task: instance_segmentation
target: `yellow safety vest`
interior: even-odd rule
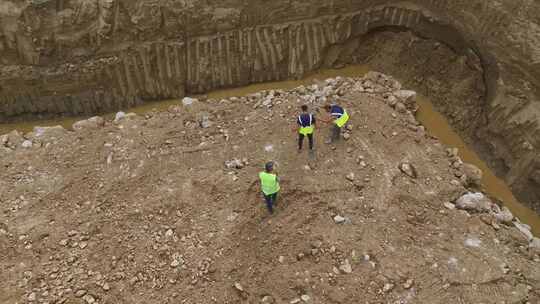
[[[265,195],[270,195],[276,193],[280,190],[280,186],[278,180],[277,175],[265,172],[260,172],[259,175],[261,181],[261,185],[262,191]]]
[[[341,117],[335,120],[335,124],[340,128],[341,128],[348,122],[349,118],[349,117],[348,113],[344,110],[344,112],[341,116]]]
[[[314,132],[315,126],[312,124],[313,116],[314,115],[310,114],[310,125],[307,127],[300,127],[299,132],[300,134],[305,135],[313,134]],[[299,116],[298,119],[301,125],[302,122],[301,119],[301,116]]]

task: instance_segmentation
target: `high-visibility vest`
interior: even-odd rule
[[[349,120],[349,116],[345,109],[344,110],[341,106],[333,105],[331,111],[331,116],[336,118],[334,122],[339,128],[343,127],[348,121]]]
[[[348,113],[344,110],[344,113],[339,118],[335,120],[335,124],[340,128],[341,128],[348,122],[349,118],[349,117]]]
[[[270,195],[276,193],[280,190],[280,186],[278,180],[277,175],[265,172],[260,172],[259,175],[261,181],[261,185],[262,191],[265,195]]]
[[[309,126],[305,127],[302,126],[302,115],[298,116],[298,121],[300,124],[300,126],[299,133],[304,135],[313,134],[315,129],[313,123],[313,114],[309,114]]]

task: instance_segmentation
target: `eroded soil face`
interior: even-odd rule
[[[317,127],[315,159],[296,151],[296,133],[289,130],[300,104],[321,105],[325,84],[313,88],[259,93],[250,97],[203,101],[144,116],[129,116],[92,129],[31,136],[33,145],[0,154],[1,225],[0,236],[0,303],[289,303],[302,300],[313,303],[399,302],[404,303],[534,303],[540,301],[540,256],[528,247],[527,240],[516,228],[496,223],[490,214],[473,214],[452,209],[449,203],[468,190],[455,178],[460,169],[453,169],[445,148],[435,139],[428,137],[409,112],[397,105],[399,112],[388,106],[388,92],[396,89],[349,79],[337,79],[329,90],[343,96],[342,103],[352,116],[347,138],[331,146],[322,143],[329,130],[324,124]],[[267,160],[275,160],[283,183],[275,215],[268,216],[255,179]],[[408,176],[398,168],[403,162],[414,166],[416,174]],[[226,168],[225,162],[238,158],[243,168]],[[210,125],[202,129],[199,123],[209,118]],[[335,223],[336,214],[344,218],[344,223]]]

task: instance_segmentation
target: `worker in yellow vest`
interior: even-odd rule
[[[278,192],[280,191],[279,179],[278,175],[274,171],[274,162],[269,162],[265,164],[265,171],[259,173],[259,176],[261,184],[262,191],[266,202],[267,208],[270,214],[273,214],[273,207],[277,199]]]
[[[313,152],[313,148],[314,144],[313,136],[315,128],[316,120],[313,114],[308,112],[308,105],[302,105],[301,108],[302,112],[297,118],[297,123],[299,127],[298,152],[301,152],[303,145],[304,138],[307,137],[309,142],[309,148],[310,152]]]
[[[325,106],[325,110],[330,114],[333,121],[333,126],[330,138],[326,143],[331,143],[336,141],[340,139],[341,133],[342,128],[346,125],[350,117],[344,108],[338,105],[334,104],[329,104]],[[331,121],[322,119],[320,120],[328,123]]]

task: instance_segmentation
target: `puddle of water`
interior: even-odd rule
[[[487,193],[500,200],[523,222],[531,226],[534,235],[540,235],[540,216],[519,202],[514,196],[505,182],[496,176],[474,151],[472,151],[452,128],[447,120],[443,115],[436,111],[431,102],[425,97],[418,95],[417,102],[420,107],[417,118],[426,128],[430,134],[437,137],[441,142],[450,147],[455,147],[459,149],[459,155],[464,161],[475,165],[483,171],[483,177],[482,181]],[[340,69],[326,69],[315,72],[302,79],[254,84],[243,87],[213,91],[208,94],[208,98],[221,99],[236,96],[243,96],[263,90],[280,89],[292,89],[301,85],[311,84],[316,79],[322,80],[339,76],[346,77],[362,77],[370,70],[368,66],[362,65],[353,65]],[[29,132],[37,125],[42,126],[61,125],[70,130],[73,123],[86,117],[72,117],[53,120],[35,121],[0,125],[0,135],[15,129],[25,132]],[[178,105],[181,100],[174,99],[148,103],[124,111],[143,114],[153,110],[166,110],[172,105]],[[114,114],[102,115],[107,118],[113,118]]]

